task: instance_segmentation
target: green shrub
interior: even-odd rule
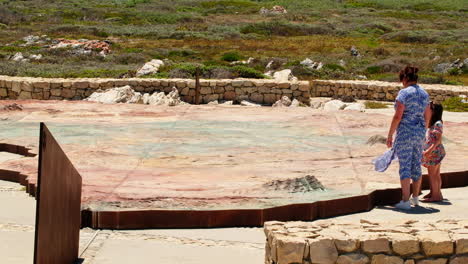
[[[369,66],[371,67],[367,67],[366,72],[370,74],[374,74],[381,73],[383,72],[382,68],[379,66]]]
[[[225,53],[222,55],[221,60],[229,62],[239,61],[243,58],[242,57],[238,52],[232,51],[234,52],[229,52]]]
[[[452,97],[443,101],[442,104],[444,108],[444,110],[454,112],[468,112],[468,104],[467,102],[463,102],[463,99],[460,97]],[[467,100],[466,97],[465,100]]]
[[[246,66],[240,65],[232,67],[232,69],[233,71],[238,74],[239,77],[246,78],[253,78],[262,79],[266,77],[260,72],[252,68]]]
[[[381,109],[388,108],[388,104],[379,102],[367,101],[364,104],[366,109]]]
[[[343,72],[347,70],[345,68],[338,64],[325,64],[323,67],[323,69],[334,71],[343,71]]]

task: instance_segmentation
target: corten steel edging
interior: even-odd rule
[[[34,250],[34,264],[52,264],[73,263],[78,261],[79,239],[81,220],[81,191],[82,181],[81,177],[43,122],[40,127],[39,159],[37,191],[35,193],[37,199],[36,206],[36,216]]]
[[[30,151],[30,149],[23,146],[21,146],[10,144],[4,143],[0,143],[0,151],[2,151],[20,155],[28,157],[34,157],[37,155],[33,153],[28,152]]]
[[[338,199],[301,204],[295,204],[263,209],[239,210],[202,210],[198,211],[182,210],[156,210],[124,211],[97,211],[83,210],[82,226],[100,229],[136,229],[159,228],[203,228],[226,227],[261,227],[265,221],[308,221],[368,211],[377,206],[390,205],[397,203],[401,198],[401,188],[376,190],[368,194]],[[463,172],[444,173],[442,179],[450,179],[444,184],[445,188],[452,188],[468,186],[468,171]],[[423,175],[424,181],[427,182],[427,175]]]

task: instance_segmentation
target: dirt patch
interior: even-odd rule
[[[319,181],[315,176],[308,175],[304,177],[282,180],[277,180],[271,181],[263,185],[265,186],[263,187],[277,191],[287,191],[292,193],[303,192],[310,192],[320,190],[325,190],[325,188]]]

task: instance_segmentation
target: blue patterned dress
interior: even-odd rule
[[[425,124],[424,113],[426,108],[429,103],[429,95],[425,90],[417,85],[413,85],[399,91],[396,101],[404,105],[405,109],[400,123],[396,132],[396,136],[394,144],[394,148],[400,164],[399,172],[401,180],[409,178],[413,179],[415,181],[419,180],[422,173],[421,166],[422,152],[425,136]]]

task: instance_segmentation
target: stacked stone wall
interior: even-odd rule
[[[375,81],[359,81],[337,80],[315,80],[311,82],[311,97],[353,96],[355,99],[385,101],[394,101],[399,91],[402,87],[400,83],[396,83]],[[448,98],[463,95],[468,96],[468,87],[466,86],[440,85],[434,84],[420,84],[429,94],[434,101],[441,102]]]
[[[252,79],[226,79],[222,80],[200,80],[200,103],[206,103],[217,100],[233,100],[237,101],[248,100],[258,104],[270,105],[284,96],[308,104],[310,97],[352,96],[357,99],[370,100],[393,101],[401,87],[399,83],[394,83],[370,81],[321,80],[292,82],[278,82],[274,80]],[[136,91],[143,93],[164,92],[169,93],[174,86],[179,90],[182,100],[189,103],[195,103],[195,80],[187,79],[149,79],[141,78],[119,79],[71,79],[16,77],[0,76],[0,99],[78,100],[82,100],[98,90],[102,90],[129,85]],[[468,95],[468,86],[423,85],[434,101],[442,101],[450,97],[462,95]]]
[[[187,79],[53,79],[0,76],[0,99],[27,99],[60,100],[64,99],[73,100],[80,100],[89,96],[97,90],[101,90],[128,85],[132,87],[135,91],[143,93],[164,92],[169,93],[173,87],[177,88],[181,97],[185,102],[192,103],[195,101],[196,88],[195,80]],[[309,82],[304,81],[296,82],[277,82],[273,80],[249,79],[228,79],[224,80],[200,80],[200,103],[206,103],[217,100],[234,100],[238,101],[247,100],[261,104],[271,105],[283,96],[287,96],[292,99],[296,99],[304,103],[308,103],[310,96],[310,87]]]
[[[265,264],[463,264],[468,263],[468,220],[443,220],[427,222],[419,221],[382,222],[372,222],[363,220],[359,223],[332,221],[334,220],[323,220],[314,222],[266,222],[264,228],[267,239],[266,245]]]

